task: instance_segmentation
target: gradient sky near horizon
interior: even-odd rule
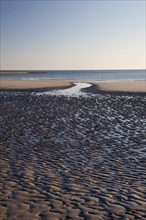
[[[69,69],[73,70],[86,69],[146,69],[145,56],[145,0],[136,1],[128,0],[123,1],[118,0],[96,1],[65,1],[21,0],[17,1],[11,0],[0,0],[1,8],[1,70],[47,70],[52,69],[58,70]]]

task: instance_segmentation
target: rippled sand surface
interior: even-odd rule
[[[5,220],[42,220],[73,219],[77,220],[88,219],[92,220],[113,219],[146,219],[146,195],[145,191],[146,181],[146,172],[145,168],[146,154],[146,131],[145,98],[141,96],[123,96],[103,94],[87,97],[44,96],[24,95],[20,94],[16,96],[10,95],[1,95],[1,118],[0,116],[2,140],[1,141],[1,186],[0,219]]]

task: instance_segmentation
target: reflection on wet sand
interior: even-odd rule
[[[145,219],[145,180],[146,176],[145,167],[146,151],[145,147],[146,143],[146,139],[145,97],[143,96],[136,96],[105,94],[86,95],[70,96],[50,94],[44,95],[33,94],[29,93],[1,94],[1,132],[2,136],[1,145],[1,203],[0,207],[1,219],[47,220],[62,219]],[[72,95],[76,92],[79,91],[77,87],[72,87]]]

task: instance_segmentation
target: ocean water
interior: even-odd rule
[[[24,79],[31,80],[35,80],[44,79],[42,80],[48,79],[65,80],[63,79],[70,80],[74,80],[93,81],[97,80],[110,81],[125,81],[146,80],[146,70],[86,70],[74,71],[68,70],[62,71],[42,71],[38,70],[40,71],[29,71],[32,73],[26,74],[27,73],[21,74],[2,74],[0,75],[1,79],[19,79],[26,80]]]

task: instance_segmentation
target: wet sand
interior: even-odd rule
[[[146,101],[144,96],[127,96],[107,94],[98,94],[85,97],[76,97],[54,96],[48,95],[40,96],[30,93],[7,94],[1,93],[1,116],[0,118],[2,138],[1,143],[1,185],[0,220],[51,220],[72,219],[76,220],[93,219],[101,220],[106,219],[145,219],[146,201],[145,187],[146,181],[145,161],[146,157],[146,124],[145,103]]]

